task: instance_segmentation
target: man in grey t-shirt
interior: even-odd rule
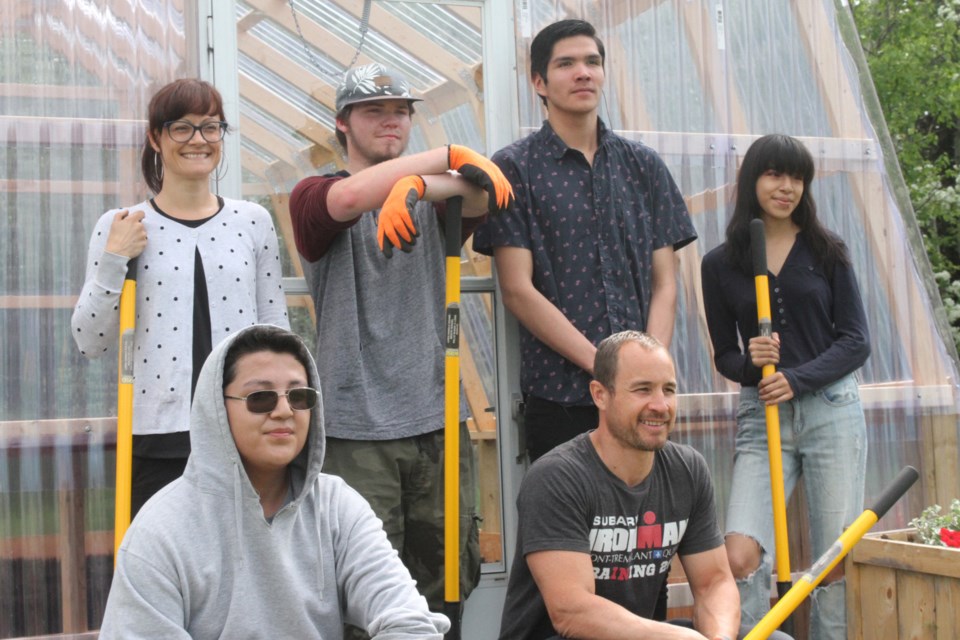
[[[305,177],[291,192],[290,207],[294,236],[315,305],[317,331],[316,360],[325,401],[327,453],[323,471],[341,476],[370,502],[392,542],[434,611],[443,609],[444,294],[445,268],[443,226],[444,200],[463,195],[464,240],[484,214],[507,201],[508,184],[494,164],[463,146],[452,145],[403,156],[410,134],[415,101],[403,77],[377,63],[350,69],[337,92],[337,136],[347,153],[347,169],[334,175]],[[461,601],[479,580],[480,566],[472,447],[465,425],[460,428]],[[347,637],[363,637],[350,630]]]
[[[652,637],[686,640],[728,640],[748,632],[739,625],[739,594],[731,574],[717,521],[712,483],[703,457],[692,448],[667,441],[676,418],[677,388],[674,364],[668,351],[654,336],[627,330],[603,340],[598,347],[590,390],[599,412],[598,428],[559,446],[532,465],[523,482],[518,499],[519,521],[517,551],[510,577],[500,633],[501,640],[540,640],[561,638],[614,639]],[[650,619],[674,555],[679,556],[694,596],[694,623],[670,624]]]

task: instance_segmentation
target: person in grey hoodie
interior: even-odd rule
[[[317,371],[308,350],[298,336],[277,326],[255,325],[226,338],[210,355],[200,373],[191,414],[192,449],[184,475],[151,498],[133,521],[120,547],[100,638],[300,638],[341,639],[344,621],[364,629],[374,640],[441,639],[450,626],[445,616],[431,612],[366,501],[339,478],[320,473],[325,447],[322,404]]]

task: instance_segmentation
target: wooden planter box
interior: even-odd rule
[[[914,530],[907,529],[866,535],[851,551],[845,560],[847,583],[848,640],[957,640],[960,636],[960,550],[913,543]]]

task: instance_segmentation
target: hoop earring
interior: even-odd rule
[[[225,154],[221,153],[221,159],[218,165],[214,175],[216,181],[218,182],[224,178],[227,170],[225,160]]]
[[[155,152],[154,158],[155,170],[155,174],[158,180],[162,185],[164,173],[164,169],[162,161],[160,154]]]

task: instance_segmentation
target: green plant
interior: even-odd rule
[[[953,338],[958,350],[960,350],[960,280],[951,280],[950,275],[948,271],[940,271],[933,274],[939,287]]]
[[[954,499],[945,514],[940,505],[933,505],[924,509],[919,517],[913,519],[909,524],[916,529],[919,540],[926,544],[937,546],[953,546],[946,543],[941,531],[945,529],[953,532],[960,531],[960,499]]]
[[[938,274],[937,282],[949,320],[955,344],[960,351],[960,319],[957,283],[960,279],[960,81],[960,0],[853,0],[850,5],[870,71],[916,216],[933,271]]]

